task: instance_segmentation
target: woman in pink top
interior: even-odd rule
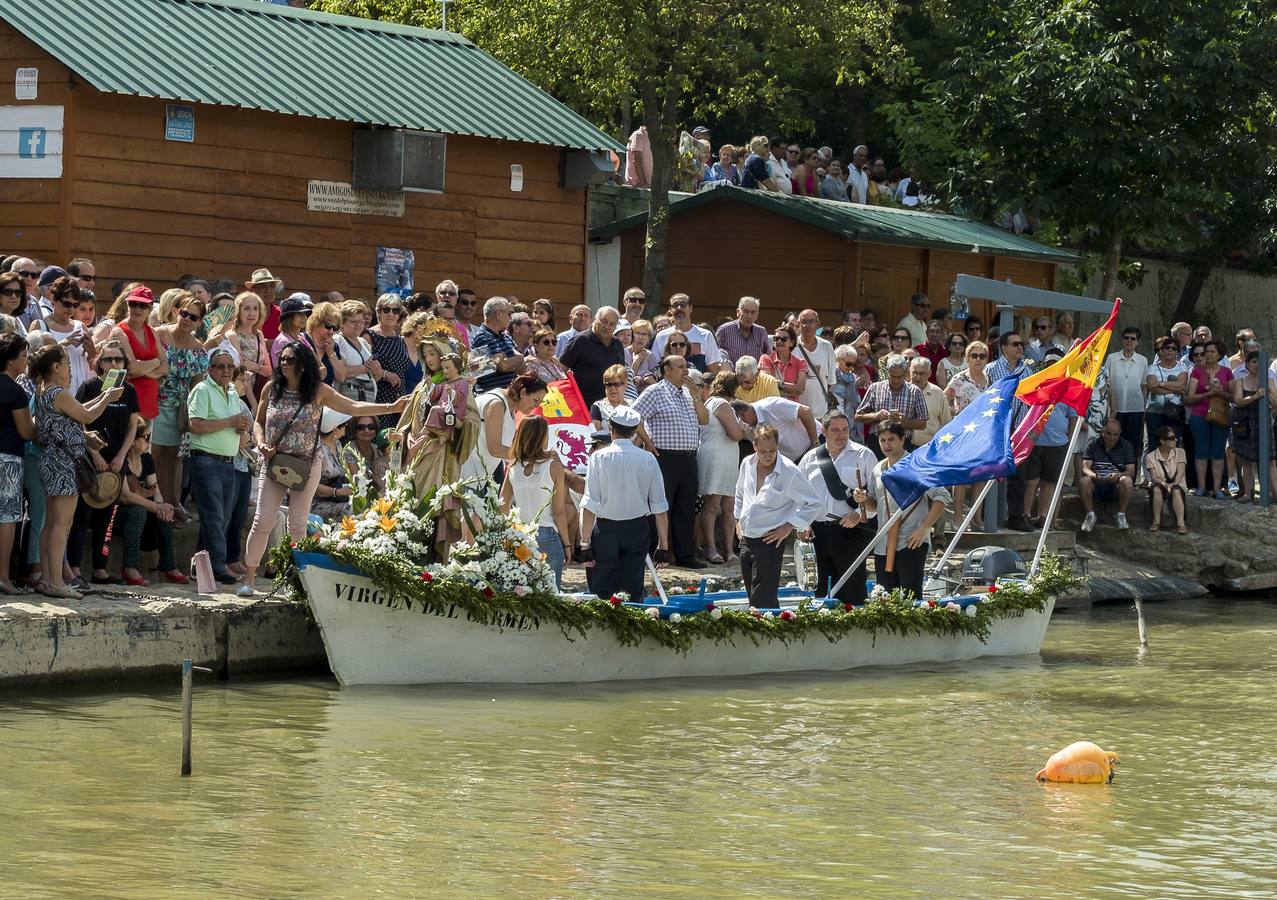
[[[796,332],[791,326],[783,325],[777,328],[773,336],[774,353],[764,354],[759,361],[759,369],[776,378],[781,395],[789,399],[800,399],[806,386],[807,376],[806,362],[792,354],[797,342]]]
[[[1189,423],[1194,439],[1194,461],[1198,487],[1192,493],[1197,496],[1212,494],[1211,485],[1215,485],[1215,495],[1220,499],[1227,497],[1224,488],[1224,456],[1225,444],[1231,422],[1231,393],[1230,386],[1233,376],[1229,368],[1220,364],[1227,351],[1222,341],[1213,341],[1193,343],[1191,357],[1195,367],[1190,374],[1187,401],[1190,412]],[[1224,409],[1228,411],[1229,424],[1217,424],[1210,422],[1207,418],[1213,398],[1222,398]],[[1208,462],[1212,478],[1207,478]]]
[[[791,172],[791,182],[794,196],[819,196],[819,185],[816,173],[818,163],[816,149],[808,147],[802,151],[802,162]]]

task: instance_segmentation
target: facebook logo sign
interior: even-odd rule
[[[43,159],[45,155],[47,129],[40,127],[24,127],[19,129],[19,157],[27,159]]]

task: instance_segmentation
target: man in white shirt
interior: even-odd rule
[[[768,426],[777,431],[780,451],[786,458],[797,461],[817,441],[818,431],[815,420],[809,407],[779,396],[762,398],[751,403],[738,400],[732,402],[732,407],[740,422],[750,430],[758,426]]]
[[[659,332],[653,340],[652,351],[658,359],[663,358],[665,345],[670,335],[677,331],[684,333],[689,339],[689,361],[703,372],[717,373],[721,367],[722,356],[713,333],[693,323],[691,318],[693,303],[689,295],[685,293],[675,293],[669,300],[670,314],[674,321],[674,325]]]
[[[590,576],[591,587],[597,596],[606,599],[622,591],[635,601],[643,596],[645,558],[650,548],[650,517],[654,517],[659,547],[653,559],[660,564],[673,561],[669,551],[668,509],[662,476],[655,456],[634,446],[632,439],[641,422],[641,416],[629,407],[617,407],[608,415],[612,444],[589,456],[582,507],[580,558],[592,569]]]
[[[798,465],[824,505],[824,515],[814,520],[808,533],[799,536],[814,542],[817,571],[816,596],[823,596],[831,584],[839,581],[848,562],[859,557],[876,535],[867,513],[852,502],[852,491],[869,484],[877,459],[868,448],[850,440],[850,422],[843,411],[832,411],[823,420],[825,443],[808,450]],[[863,603],[867,597],[867,562],[863,561],[838,591],[837,599],[844,603]]]
[[[1122,349],[1106,358],[1105,369],[1108,382],[1110,412],[1120,423],[1123,437],[1135,448],[1143,447],[1143,422],[1147,399],[1148,360],[1136,351],[1141,335],[1140,328],[1129,326],[1122,331]]]
[[[869,175],[866,169],[868,162],[868,148],[864,145],[859,145],[854,149],[852,160],[847,172],[847,187],[848,201],[857,203],[866,204],[868,197],[868,191]],[[922,343],[922,338],[918,338],[914,343]]]
[[[754,453],[741,464],[735,491],[734,511],[741,542],[740,556],[743,580],[751,605],[757,608],[775,608],[779,607],[778,592],[784,553],[784,543],[794,531],[806,529],[815,518],[822,515],[823,505],[799,468],[779,453],[776,429],[760,425],[753,437]]]
[[[837,382],[835,353],[832,343],[816,335],[821,322],[818,314],[813,309],[804,309],[799,314],[797,321],[798,340],[793,352],[807,363],[808,377],[800,400],[810,408],[814,416],[819,418],[829,410],[828,393]]]
[[[911,296],[911,312],[901,319],[896,328],[909,330],[911,337],[911,345],[916,347],[926,341],[927,322],[930,317],[931,305],[926,293],[917,293]]]
[[[572,308],[569,320],[570,327],[557,335],[556,351],[555,355],[561,357],[565,351],[568,344],[574,337],[589,330],[593,320],[593,314],[589,306],[582,304],[578,304]]]
[[[785,194],[792,194],[793,189],[791,177],[791,170],[786,160],[786,142],[777,136],[770,140],[770,155],[766,162],[769,176],[776,186],[778,191]]]

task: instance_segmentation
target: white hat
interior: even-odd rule
[[[337,427],[343,424],[352,418],[349,414],[341,413],[329,408],[325,408],[322,414],[320,426],[320,432],[324,434],[330,433]]]
[[[632,327],[631,323],[623,317],[613,331],[618,332],[631,329]]]
[[[621,406],[613,409],[608,417],[611,422],[617,425],[628,428],[636,428],[641,422],[641,415],[629,407]]]

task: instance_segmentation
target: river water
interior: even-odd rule
[[[696,896],[1071,897],[1277,896],[1277,603],[1208,601],[1150,606],[1150,651],[1139,653],[1133,612],[1120,608],[1054,617],[1042,658],[830,675],[548,688],[339,689],[330,681],[204,683],[196,688],[195,776],[178,778],[180,728],[177,690],[1,698],[0,895],[30,897]],[[1091,739],[1123,756],[1112,785],[1040,785],[1033,776],[1052,752],[1077,739]]]

